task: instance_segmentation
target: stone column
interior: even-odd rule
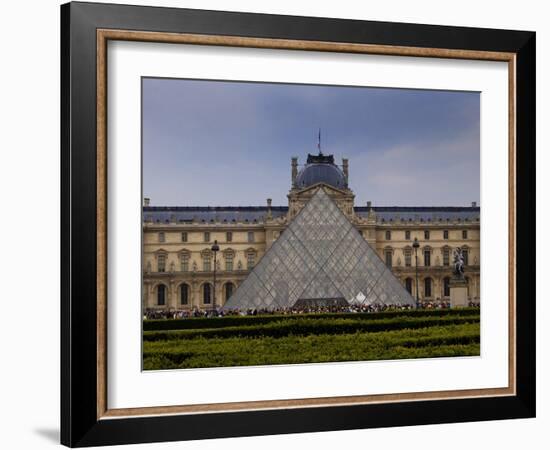
[[[150,289],[150,284],[148,281],[144,281],[142,289],[143,289],[142,296],[143,294],[143,310],[147,309],[149,307]]]
[[[293,188],[296,187],[296,180],[298,169],[297,171],[298,163],[298,158],[296,157],[292,157],[291,162],[291,176],[292,186]]]
[[[176,283],[174,280],[170,280],[170,294],[168,303],[170,308],[174,309],[178,309],[178,291]]]
[[[196,280],[193,280],[190,285],[191,293],[190,303],[192,310],[196,307],[200,307],[200,301],[199,296],[197,291],[198,289],[198,284]]]
[[[349,163],[347,158],[343,158],[342,161],[342,166],[345,179],[346,188],[348,186],[349,174]]]
[[[272,200],[273,199],[269,198],[267,200],[267,219],[272,219],[272,209],[271,211],[272,204]]]

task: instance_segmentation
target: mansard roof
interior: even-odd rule
[[[163,206],[149,206],[143,208],[144,220],[160,223],[168,223],[173,219],[177,222],[220,222],[224,223],[241,222],[259,223],[264,221],[268,210],[268,206],[193,206],[185,207],[173,206],[169,207]],[[361,206],[354,208],[356,214],[361,217],[367,217],[370,208],[376,213],[377,221],[383,223],[407,222],[416,220],[426,222],[451,221],[456,219],[462,221],[468,220],[473,222],[480,221],[480,207],[421,207],[411,206],[407,207],[399,206],[379,206],[365,207]],[[286,215],[288,211],[288,206],[271,206],[271,214],[274,219]]]
[[[452,221],[454,220],[475,222],[480,220],[480,207],[450,207],[446,206],[440,207],[428,207],[424,206],[420,207],[416,206],[409,207],[397,206],[375,206],[371,207],[355,207],[354,209],[356,214],[361,217],[367,217],[370,208],[376,213],[377,222],[407,222],[414,221],[429,222]]]
[[[203,222],[207,223],[212,222],[232,223],[233,222],[248,222],[252,223],[264,221],[268,210],[267,206],[218,206],[174,207],[150,206],[148,207],[143,207],[143,217],[145,221],[150,221],[163,223],[167,223],[173,220],[177,222]],[[270,208],[273,219],[286,215],[288,211],[288,207],[274,206]]]

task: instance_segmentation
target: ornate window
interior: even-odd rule
[[[466,247],[465,246],[462,250],[463,262],[464,266],[467,266],[468,264],[469,249]]]
[[[412,290],[413,280],[410,278],[406,278],[405,283],[405,287],[408,293],[412,295]]]
[[[248,243],[252,243],[255,242],[254,232],[253,231],[249,231],[247,235]]]
[[[429,240],[430,238],[430,232],[429,230],[425,230],[424,233],[424,238],[425,240]]]
[[[165,233],[163,232],[159,232],[158,235],[158,242],[162,242],[161,243],[165,242]]]
[[[226,232],[226,242],[232,242],[232,232]]]
[[[430,278],[426,278],[424,281],[424,297],[428,298],[431,297],[432,297],[432,279]]]
[[[225,258],[225,270],[228,271],[233,271],[234,252],[228,252],[224,254]]]
[[[203,261],[203,271],[208,272],[212,270],[212,252],[208,249],[206,249],[201,252],[201,254]]]
[[[410,240],[411,238],[410,230],[406,230],[405,233],[405,238],[406,240]]]
[[[210,242],[210,232],[204,232],[203,238],[204,242]]]
[[[157,305],[162,306],[166,305],[166,286],[160,283],[157,287]]]
[[[393,266],[393,262],[392,260],[393,256],[393,252],[392,249],[388,249],[390,248],[384,250],[385,257],[385,260],[386,266],[390,268]]]
[[[181,253],[180,254],[180,270],[183,272],[188,272],[189,270],[189,264],[190,254],[187,252],[183,252]]]
[[[229,282],[225,284],[225,298],[226,302],[232,295],[234,290],[234,285],[230,282]]]
[[[449,266],[450,264],[450,250],[448,247],[444,247],[442,251],[443,253],[443,265],[445,266]]]
[[[424,257],[424,266],[428,267],[431,266],[431,251],[430,249],[426,249],[423,251]]]
[[[385,233],[385,239],[387,240],[391,240],[391,231],[389,230],[388,229]]]
[[[188,233],[186,232],[182,232],[181,235],[181,241],[183,242],[187,242],[188,240]]]
[[[449,231],[447,230],[443,230],[443,239],[447,240],[448,238],[449,240]]]
[[[166,270],[166,255],[163,253],[159,253],[157,256],[157,262],[158,272],[165,272]]]
[[[188,305],[189,301],[189,286],[184,283],[180,285],[180,304],[183,305]]]
[[[205,283],[202,290],[203,292],[203,304],[211,304],[212,298],[212,288],[210,283]]]
[[[411,267],[412,251],[410,248],[405,248],[404,251],[405,266],[407,267]]]
[[[450,297],[450,279],[449,277],[445,277],[443,281],[444,286],[443,287],[443,296],[446,297]]]
[[[463,230],[462,233],[462,238],[464,239],[468,239],[468,230]]]
[[[250,270],[254,267],[255,263],[255,259],[256,255],[255,251],[249,250],[247,253],[247,269]]]

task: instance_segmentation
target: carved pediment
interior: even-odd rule
[[[353,195],[349,189],[339,189],[321,182],[301,189],[294,189],[289,193],[289,197],[312,197],[321,185],[325,191],[330,197],[338,195],[347,196]]]

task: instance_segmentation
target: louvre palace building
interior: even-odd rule
[[[268,198],[264,206],[228,206],[188,207],[151,206],[148,198],[143,202],[143,308],[171,310],[199,309],[204,310],[223,307],[246,308],[286,308],[326,299],[334,302],[399,304],[416,302],[436,304],[449,301],[454,249],[462,248],[469,303],[480,304],[480,208],[474,203],[466,207],[389,206],[357,205],[349,182],[349,163],[346,158],[337,166],[333,155],[309,155],[305,164],[299,166],[297,157],[291,160],[291,181],[287,205],[276,205]]]

